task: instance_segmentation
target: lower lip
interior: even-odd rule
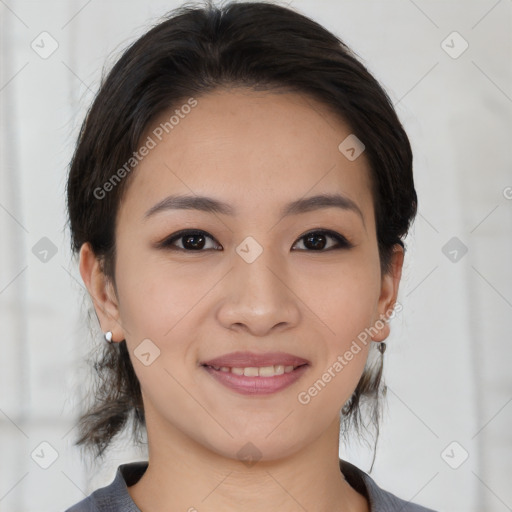
[[[230,372],[225,372],[206,366],[202,366],[209,374],[219,382],[229,388],[241,394],[248,395],[268,395],[282,390],[288,387],[298,380],[304,373],[307,369],[309,365],[302,365],[291,372],[269,377],[253,377],[234,374]]]

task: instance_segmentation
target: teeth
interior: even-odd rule
[[[255,367],[247,367],[243,369],[243,372],[244,376],[249,376],[253,377],[255,376],[259,376],[259,368]]]
[[[278,374],[278,370],[282,370],[281,374],[282,373],[284,372],[284,367],[281,365],[277,366],[276,364],[276,366],[272,366],[264,367],[259,368],[259,373],[258,371],[259,376],[266,377],[270,377],[275,375]]]
[[[219,370],[223,372],[230,372],[239,375],[247,376],[252,377],[256,376],[263,377],[272,377],[276,375],[281,375],[284,373],[289,373],[294,370],[294,366],[274,365],[275,366],[257,367],[234,367],[232,368],[228,367],[224,367],[212,366],[215,370]]]

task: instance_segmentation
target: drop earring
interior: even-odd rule
[[[384,355],[384,353],[386,349],[386,343],[384,342],[380,342],[378,346],[378,348],[382,355],[383,353]]]
[[[113,335],[111,331],[109,331],[104,333],[104,338],[107,343],[111,344],[113,342],[112,337]]]

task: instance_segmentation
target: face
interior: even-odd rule
[[[152,131],[173,114],[168,111],[155,121],[145,135],[158,142],[139,163],[121,201],[116,228],[116,292],[98,312],[104,330],[113,330],[115,340],[126,339],[133,365],[141,385],[149,436],[151,431],[185,437],[221,455],[235,459],[239,450],[250,441],[264,461],[286,456],[317,440],[338,418],[341,407],[351,395],[363,371],[372,339],[361,343],[361,332],[375,324],[395,303],[400,273],[381,277],[368,164],[364,153],[351,162],[337,148],[352,130],[314,99],[293,93],[257,92],[235,88],[197,97],[197,105],[159,142]],[[338,196],[336,202],[306,201],[316,195]],[[189,203],[172,201],[169,196],[187,196]],[[380,339],[387,337],[388,326],[381,330]]]

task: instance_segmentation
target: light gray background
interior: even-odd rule
[[[449,1],[397,0],[384,2],[292,0],[291,6],[319,21],[344,39],[359,55],[388,91],[410,136],[415,156],[415,176],[420,211],[407,242],[409,248],[399,297],[404,309],[393,322],[384,364],[389,396],[373,477],[383,487],[403,497],[443,511],[496,512],[512,510],[512,412],[510,320],[512,316],[512,166],[511,149],[512,73],[512,0]],[[1,32],[0,105],[1,109],[0,196],[0,324],[2,333],[0,367],[0,512],[63,510],[99,486],[109,483],[119,463],[144,457],[121,441],[102,468],[90,468],[73,444],[78,403],[86,390],[83,357],[92,344],[85,322],[87,308],[76,263],[71,259],[65,225],[65,173],[80,124],[98,86],[103,65],[111,66],[119,52],[179,1],[36,1],[0,0]],[[354,444],[342,450],[341,455],[368,471],[371,462],[370,449]],[[51,240],[58,252],[43,262],[31,250],[44,236]],[[453,263],[442,249],[455,236],[469,251]],[[51,48],[45,30],[58,42],[58,49],[44,60],[30,45]],[[47,470],[38,464],[51,461],[51,449],[41,442],[48,442],[59,456]],[[470,47],[455,59],[464,42],[450,33],[457,31]]]

